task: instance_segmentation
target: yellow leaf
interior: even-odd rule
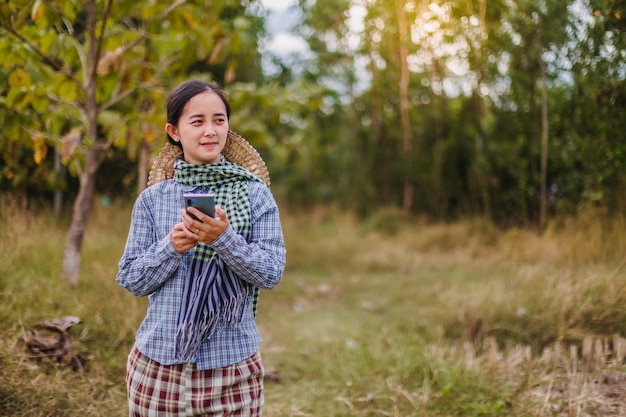
[[[3,2],[4,3],[0,4],[0,17],[2,17],[4,19],[10,19],[12,14],[12,11],[10,7]]]
[[[236,76],[237,60],[235,59],[231,59],[228,65],[224,75],[224,83],[228,85],[235,81]]]
[[[31,18],[34,22],[35,21],[41,17],[43,15],[44,11],[44,6],[40,0],[36,0],[34,4],[31,13]]]
[[[34,160],[37,165],[41,164],[41,163],[45,158],[47,154],[48,147],[45,141],[44,135],[39,132],[33,135],[31,139],[33,140],[34,144]]]
[[[10,87],[15,87],[22,86],[20,87],[28,86],[32,83],[29,75],[23,68],[17,68],[9,74],[8,81]]]
[[[222,49],[223,43],[223,39],[219,39],[213,48],[210,57],[208,61],[208,63],[213,65],[214,64],[218,63],[218,58],[219,58],[221,62],[220,54]]]
[[[82,131],[80,127],[75,127],[70,130],[70,132],[61,138],[62,148],[61,152],[63,161],[66,161],[70,159],[75,149],[80,143]]]
[[[97,71],[98,75],[103,76],[108,75],[112,67],[116,72],[119,71],[122,59],[121,59],[124,52],[124,47],[119,47],[113,51],[107,51],[103,54],[98,63],[97,67]]]

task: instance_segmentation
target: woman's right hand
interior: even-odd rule
[[[197,245],[197,241],[196,236],[185,227],[184,223],[179,223],[174,226],[170,234],[171,238],[171,242],[175,250],[180,253],[184,253]]]

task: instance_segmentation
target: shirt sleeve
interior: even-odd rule
[[[228,227],[213,243],[212,246],[223,261],[242,279],[254,285],[264,289],[270,289],[277,285],[283,275],[286,259],[286,254],[278,207],[272,194],[268,187],[261,183],[255,182],[249,182],[251,213],[251,233],[249,242],[242,236],[237,234],[232,227]]]
[[[150,193],[143,192],[139,197],[133,208],[129,233],[124,253],[119,262],[119,270],[116,280],[123,287],[136,296],[146,296],[151,294],[155,291],[174,274],[180,265],[182,254],[176,252],[171,242],[169,233],[159,232],[159,225],[154,214],[155,203],[150,199]]]

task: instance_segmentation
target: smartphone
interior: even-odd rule
[[[186,207],[194,207],[211,217],[215,217],[215,195],[211,194],[185,193],[184,195],[185,203]],[[200,220],[197,217],[187,211],[188,214],[196,220]]]

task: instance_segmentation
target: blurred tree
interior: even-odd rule
[[[440,2],[375,0],[366,2],[354,0],[336,3],[302,1],[305,35],[315,56],[310,63],[319,79],[331,76],[347,85],[350,76],[366,73],[367,87],[355,95],[341,95],[344,107],[336,106],[334,111],[344,123],[357,122],[359,127],[351,133],[352,154],[352,184],[360,184],[360,198],[349,200],[348,205],[362,207],[377,196],[377,202],[407,207],[406,194],[398,184],[408,177],[416,187],[412,200],[418,202],[413,211],[426,211],[438,218],[455,214],[482,215],[500,222],[534,221],[545,225],[550,205],[555,203],[561,152],[567,132],[560,125],[569,95],[564,87],[568,80],[577,79],[568,74],[566,53],[576,34],[594,34],[575,25],[575,18],[589,19],[593,12],[579,7],[585,3],[568,0],[534,2],[523,0],[515,1],[453,0]],[[616,39],[621,18],[620,9],[614,2],[606,2],[596,13],[596,22],[610,23],[611,30],[599,29],[608,39],[612,56],[621,57]],[[345,23],[358,8],[365,10],[363,31],[355,34]],[[312,136],[336,138],[340,128],[316,123]],[[359,47],[343,48],[341,58],[327,52],[337,45],[353,44],[356,37]],[[398,155],[413,161],[409,176],[397,161]],[[618,60],[612,57],[612,79],[620,79]],[[350,118],[348,109],[355,109],[358,119]],[[621,153],[611,153],[612,162],[618,160]],[[345,190],[336,189],[337,196],[346,196]],[[576,63],[579,58],[570,58],[568,63]],[[328,161],[331,157],[317,153]]]
[[[398,30],[397,49],[398,54],[397,58],[399,70],[398,87],[398,95],[401,133],[402,141],[404,178],[402,211],[405,216],[410,216],[413,204],[414,184],[411,175],[413,168],[413,141],[411,129],[412,129],[409,111],[409,85],[410,77],[408,65],[409,45],[410,34],[407,19],[407,15],[406,6],[403,0],[396,0],[395,5],[395,10]]]
[[[0,5],[0,51],[3,57],[0,72],[4,87],[0,117],[4,116],[3,139],[10,144],[5,150],[11,148],[32,149],[35,164],[42,163],[50,146],[57,150],[72,173],[78,176],[80,185],[74,204],[72,219],[63,260],[63,272],[71,284],[78,284],[81,244],[92,205],[98,169],[113,147],[127,148],[131,155],[143,150],[158,137],[162,137],[164,89],[160,85],[170,85],[186,77],[193,66],[202,63],[201,67],[223,65],[222,83],[229,84],[235,80],[237,68],[243,57],[256,56],[256,26],[244,13],[246,8],[236,1],[180,1],[169,3],[156,1],[115,3],[111,0],[65,1],[15,1],[4,1]],[[5,169],[5,177],[13,174]],[[14,175],[13,182],[20,179]]]
[[[562,204],[571,207],[581,202],[603,205],[615,212],[626,209],[626,200],[622,191],[626,183],[626,120],[623,116],[626,108],[626,6],[622,1],[606,0],[592,0],[583,4],[579,12],[576,30],[571,33],[572,40],[567,56],[571,66],[570,74],[573,85],[569,92],[570,103],[563,111],[561,119],[565,130],[559,151],[562,156],[560,161],[558,175],[554,188]]]
[[[272,178],[289,203],[305,206],[333,202],[366,216],[389,206],[442,220],[463,216],[483,216],[502,224],[545,224],[551,214],[569,213],[588,201],[617,210],[626,204],[621,190],[626,183],[626,105],[624,13],[622,2],[611,0],[439,0],[298,0],[303,17],[298,29],[310,48],[291,67],[280,61],[282,72],[273,78],[262,74],[257,40],[263,30],[262,7],[257,3],[190,1],[161,5],[154,1],[109,8],[110,2],[94,1],[97,18],[89,30],[89,8],[58,0],[0,3],[0,51],[5,59],[0,64],[0,121],[4,121],[0,144],[3,161],[1,188],[55,190],[71,179],[53,173],[53,150],[63,157],[72,174],[80,174],[82,191],[98,161],[116,151],[114,162],[129,156],[147,161],[156,137],[162,136],[163,83],[170,85],[191,74],[209,74],[224,84],[235,109],[232,124],[261,151],[272,168]],[[89,122],[95,105],[97,122]],[[71,237],[82,233],[82,229],[72,229]]]
[[[355,69],[358,43],[348,23],[355,17],[351,15],[351,2],[347,0],[299,0],[303,17],[297,29],[312,52],[312,57],[306,58],[300,77],[308,84],[318,84],[319,88],[313,88],[316,100],[311,100],[307,112],[298,116],[306,129],[298,134],[304,139],[297,148],[291,148],[289,163],[294,177],[289,180],[288,187],[293,190],[292,197],[300,204],[310,205],[312,199],[326,203],[333,201],[344,207],[346,201],[363,201],[363,191],[371,187],[370,166],[365,163],[367,148],[358,145],[360,124],[353,106],[360,74]],[[309,190],[308,196],[302,193],[303,188]]]
[[[507,87],[500,96],[501,103],[495,110],[498,116],[497,129],[498,152],[510,151],[513,158],[500,159],[504,163],[496,168],[500,176],[516,178],[516,194],[498,196],[499,204],[507,205],[512,195],[516,202],[511,209],[519,213],[518,217],[545,226],[547,213],[548,165],[550,159],[548,144],[548,133],[550,118],[557,119],[558,115],[549,113],[550,96],[554,98],[563,91],[556,87],[563,75],[563,55],[569,41],[572,28],[571,0],[555,0],[551,1],[522,1],[508,3],[502,14],[503,25],[499,26],[499,32],[504,33],[511,42],[503,51],[508,63],[506,73],[510,80]],[[555,144],[560,140],[553,137]]]

